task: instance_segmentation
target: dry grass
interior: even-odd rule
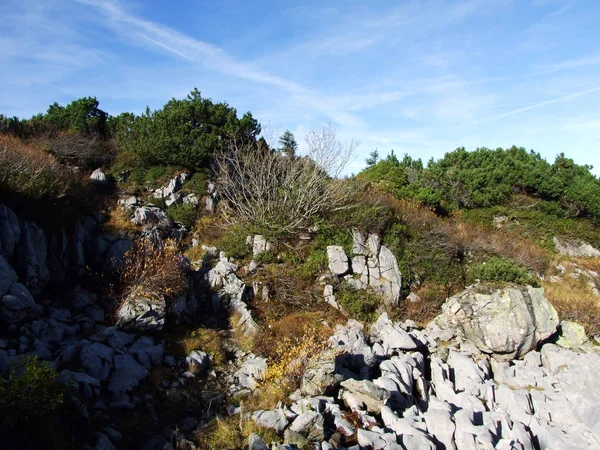
[[[200,245],[195,247],[191,246],[186,249],[183,254],[183,255],[187,257],[191,262],[202,261],[204,257],[206,254],[206,250],[204,250]]]
[[[131,221],[131,214],[120,207],[116,206],[111,209],[107,212],[107,219],[103,224],[103,231],[107,234],[115,236],[125,234],[133,234],[139,230],[137,226]]]
[[[543,284],[546,297],[556,309],[561,320],[568,320],[576,322],[583,325],[588,335],[593,336],[600,333],[600,297],[594,295],[586,277],[574,278],[570,276],[573,272],[573,268],[570,264],[562,262],[568,268],[566,273],[561,276],[562,282],[554,283],[549,281],[549,276]],[[588,263],[593,266],[599,263]]]
[[[201,350],[211,355],[216,366],[225,365],[227,358],[227,353],[223,343],[223,338],[218,330],[206,328],[199,328],[176,340],[172,344],[172,350],[176,355],[181,357],[189,355],[193,350]]]
[[[91,198],[92,192],[85,177],[80,173],[59,163],[55,158],[38,147],[24,143],[16,138],[8,136],[0,136],[0,191],[5,201],[9,200],[30,216],[41,221],[52,219],[56,222],[61,222],[88,210],[90,204],[94,204],[95,200]]]
[[[446,229],[448,234],[452,237],[453,244],[469,251],[491,253],[501,257],[514,260],[519,264],[541,274],[545,273],[549,265],[550,259],[548,252],[530,240],[517,237],[512,233],[492,227],[461,222],[459,216],[447,221],[441,221],[440,226]]]
[[[227,227],[223,225],[223,220],[217,215],[212,215],[208,214],[206,215],[200,215],[196,221],[192,229],[192,235],[197,236],[201,243],[210,246],[215,245],[218,240],[222,237],[227,228]]]
[[[393,314],[394,320],[399,320],[403,321],[408,319],[413,320],[419,327],[424,327],[441,312],[441,306],[452,293],[448,292],[446,287],[432,282],[426,282],[413,291],[420,299],[418,302],[411,302],[405,299],[398,308],[394,309]]]
[[[247,439],[253,433],[257,433],[268,445],[272,442],[282,442],[273,430],[265,429],[256,425],[251,418],[244,418],[242,413],[241,415],[228,417],[223,419],[215,419],[208,427],[197,434],[196,439],[199,448],[209,450],[236,450],[246,448],[248,444]]]

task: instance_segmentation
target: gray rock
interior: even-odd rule
[[[588,339],[585,330],[583,326],[573,322],[564,320],[560,324],[560,330],[561,328],[560,336],[556,344],[561,347],[569,349],[574,349],[582,346]]]
[[[33,297],[27,288],[27,287],[19,283],[15,283],[10,286],[7,294],[0,299],[0,317],[4,322],[14,324],[22,321],[27,318],[34,318],[38,316],[38,310]]]
[[[103,171],[99,168],[95,170],[94,170],[90,176],[89,179],[92,184],[97,185],[106,185],[108,181],[107,177]]]
[[[370,332],[370,338],[372,342],[380,342],[386,352],[397,350],[414,350],[418,348],[418,346],[410,335],[398,324],[394,324],[389,318],[387,313],[383,313],[372,326]]]
[[[113,365],[114,350],[111,348],[97,342],[84,346],[80,354],[81,365],[88,374],[103,381],[109,378]]]
[[[122,303],[116,313],[117,320],[116,325],[118,328],[144,331],[161,331],[164,325],[166,314],[166,302],[163,296],[150,298],[133,292]]]
[[[75,386],[79,393],[90,399],[96,397],[100,394],[100,380],[82,372],[75,372],[67,370],[63,370],[60,374],[61,380],[68,386]]]
[[[208,354],[204,352],[193,350],[186,358],[186,363],[188,364],[189,370],[198,372],[203,373],[209,368],[210,362],[210,358]]]
[[[523,357],[528,352],[536,347],[538,343],[554,334],[558,325],[558,314],[544,296],[543,289],[539,288],[511,286],[488,293],[480,292],[480,288],[469,289],[458,295],[449,299],[442,307],[444,313],[435,320],[445,327],[454,328],[459,331],[481,351],[505,360]]]
[[[321,442],[324,438],[324,420],[322,415],[315,411],[308,411],[296,417],[290,426],[291,431],[301,434],[311,441],[316,441]]]
[[[379,279],[380,289],[387,305],[394,305],[399,302],[402,283],[402,278],[396,258],[391,251],[384,246],[381,246],[379,252],[379,267],[380,277]]]
[[[341,382],[345,379],[344,375],[336,372],[336,360],[337,352],[333,350],[326,350],[317,357],[312,360],[305,369],[302,376],[300,390],[302,394],[309,396],[325,395],[338,387]]]
[[[260,380],[266,371],[267,361],[264,357],[249,356],[244,363],[236,373],[235,375],[238,380],[239,386],[253,390],[258,386],[258,380]]]
[[[288,424],[288,420],[285,413],[280,407],[272,411],[257,411],[252,414],[252,418],[256,424],[262,427],[270,429],[274,429],[277,433],[281,433],[285,428]]]
[[[50,273],[47,266],[47,247],[45,235],[42,229],[32,222],[26,221],[21,225],[22,234],[16,249],[16,260],[18,263],[18,271],[22,276],[25,285],[35,294],[39,293],[44,286],[50,281]]]
[[[348,258],[343,248],[344,247],[332,245],[327,247],[327,252],[329,263],[329,268],[332,274],[338,276],[342,276],[349,272],[350,267],[349,266]]]
[[[424,415],[424,418],[427,425],[428,432],[432,437],[438,448],[443,448],[447,450],[456,450],[456,447],[454,443],[455,424],[452,420],[451,412],[447,410],[430,408]]]
[[[183,203],[186,204],[190,204],[195,207],[198,207],[199,205],[199,200],[196,194],[190,193],[183,198]]]
[[[130,249],[134,242],[130,239],[121,239],[123,240],[118,240],[112,244],[106,253],[103,266],[103,269],[108,272],[113,272],[118,270],[123,267],[125,254]]]
[[[105,434],[101,433],[97,433],[97,438],[96,443],[94,447],[94,450],[116,450],[116,449],[109,439]]]
[[[12,285],[17,282],[18,278],[16,273],[11,266],[6,260],[3,256],[0,256],[0,297],[4,296],[9,290]]]
[[[140,381],[146,378],[150,373],[140,364],[136,361],[132,355],[126,354],[128,355],[116,355],[114,358],[114,365],[115,369],[110,377],[108,385],[108,390],[115,395],[117,395],[128,392],[132,390],[139,385]]]
[[[249,450],[269,450],[269,448],[265,443],[260,436],[255,433],[253,433],[249,436],[248,440]]]
[[[9,259],[13,256],[16,247],[21,237],[21,231],[17,217],[13,211],[4,205],[0,204],[0,256]]]
[[[272,247],[270,243],[266,240],[264,236],[260,235],[254,235],[252,241],[252,245],[253,257],[257,256],[261,253],[268,251],[270,251]]]
[[[166,212],[159,208],[152,206],[143,206],[135,209],[131,221],[138,225],[157,225],[161,227],[168,228],[172,227],[173,222]]]
[[[587,258],[596,258],[600,257],[600,251],[589,244],[584,242],[577,242],[564,240],[554,237],[553,241],[555,247],[555,251],[560,254],[574,257]]]
[[[368,380],[361,380],[349,379],[341,382],[341,385],[344,389],[353,395],[364,404],[368,411],[378,413],[380,412],[382,407],[390,396],[389,392],[377,386],[372,382]]]
[[[130,196],[128,197],[119,199],[117,203],[123,207],[123,209],[130,209],[134,207],[139,204],[139,199],[135,196]]]

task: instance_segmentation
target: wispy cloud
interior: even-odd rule
[[[587,90],[578,92],[558,98],[553,99],[537,103],[521,108],[513,110],[507,112],[483,119],[478,120],[467,124],[464,126],[470,126],[503,118],[513,115],[550,105],[556,103],[562,102],[590,94],[596,92],[600,91],[600,86]]]

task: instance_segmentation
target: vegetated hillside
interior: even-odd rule
[[[126,314],[134,314],[138,296],[163,322],[152,322],[169,353],[179,361],[177,368],[154,367],[142,388],[156,397],[160,407],[153,415],[136,407],[133,413],[115,414],[115,424],[124,435],[124,446],[136,446],[148,436],[137,424],[178,424],[189,411],[206,410],[206,422],[194,439],[201,448],[241,448],[250,433],[265,430],[240,417],[214,418],[235,403],[245,411],[273,408],[298,387],[308,363],[323,352],[335,326],[353,318],[369,325],[385,310],[394,320],[411,320],[422,327],[439,314],[442,303],[469,285],[480,282],[491,288],[512,284],[542,287],[562,318],[581,322],[590,336],[600,334],[600,312],[597,295],[599,260],[558,254],[555,248],[584,242],[600,249],[600,181],[584,166],[579,166],[561,153],[551,165],[538,154],[519,148],[468,151],[460,148],[426,165],[408,156],[400,160],[392,153],[382,160],[374,153],[367,168],[354,177],[338,177],[354,146],[339,141],[331,125],[307,134],[308,155],[298,155],[294,136],[287,131],[273,147],[259,137],[262,128],[249,112],[240,118],[227,103],[214,103],[195,90],[184,100],[172,99],[159,110],[113,117],[102,111],[96,98],[82,98],[64,107],[52,104],[47,113],[24,119],[0,117],[0,202],[12,206],[21,221],[32,219],[45,229],[64,227],[99,212],[103,245],[125,244],[121,268],[113,274],[103,266],[88,268],[73,283],[85,282],[101,300],[107,314],[103,325],[115,325]],[[357,236],[367,237],[378,252],[382,245],[391,252],[401,274],[399,301],[389,302],[371,284],[359,288],[342,274],[331,274],[331,245],[353,262],[365,256],[356,246]],[[260,384],[260,395],[241,394],[204,377],[190,387],[181,385],[181,367],[191,363],[185,358],[197,350],[210,354],[210,364],[223,380],[230,378],[248,352],[268,358],[268,368]],[[233,311],[216,309],[214,298],[233,286],[245,295],[242,309]],[[184,298],[197,302],[191,322],[172,318]],[[213,412],[208,394],[216,390],[223,398]],[[175,378],[179,388],[168,394],[159,387]],[[324,284],[334,298],[337,310],[324,300]],[[42,372],[51,384],[55,377],[44,368]],[[245,327],[255,325],[261,332],[252,334]],[[0,427],[0,436],[12,431]],[[42,420],[53,420],[52,411]],[[0,400],[0,413],[7,408]]]

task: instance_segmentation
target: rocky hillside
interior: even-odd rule
[[[347,150],[327,128],[309,135],[309,157],[298,157],[291,132],[279,150],[255,138],[260,128],[250,115],[238,120],[249,128],[242,138],[230,136],[236,110],[222,110],[196,94],[145,117],[100,118],[84,130],[74,129],[65,111],[63,130],[47,117],[7,123],[12,136],[0,136],[0,448],[173,449],[600,449],[599,381],[600,357],[600,243],[594,195],[582,195],[598,181],[562,156],[553,166],[521,149],[480,150],[472,156],[461,150],[428,167],[409,158],[373,159],[371,167],[355,177],[330,177]],[[200,105],[221,121],[212,130],[200,125],[183,137],[167,133],[147,148],[147,133],[161,133],[161,125],[176,108],[196,114]],[[497,187],[483,160],[506,172]],[[80,138],[95,144],[90,155],[73,145]],[[522,183],[516,181],[528,166],[534,171]],[[51,128],[36,136],[41,125]],[[89,98],[84,105],[98,109]]]

